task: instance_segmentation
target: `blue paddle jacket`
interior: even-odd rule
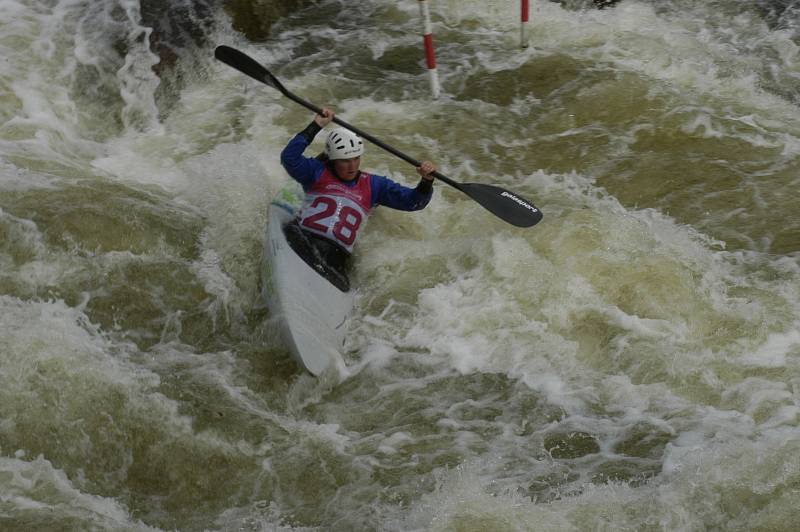
[[[431,181],[422,179],[416,188],[410,188],[395,182],[387,177],[378,175],[371,175],[372,207],[379,205],[384,205],[394,209],[406,211],[413,211],[423,209],[429,202],[432,196],[433,189]],[[318,180],[326,167],[324,162],[316,158],[308,158],[302,155],[321,128],[313,121],[307,128],[292,138],[281,153],[281,163],[292,178],[299,182],[306,192]],[[350,186],[354,186],[356,179],[351,182],[341,181]]]

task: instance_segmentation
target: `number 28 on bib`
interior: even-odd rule
[[[313,188],[308,191],[300,215],[300,223],[303,228],[326,238],[333,240],[347,251],[351,253],[360,229],[364,226],[369,214],[369,204],[362,200],[370,197],[359,183],[350,190],[342,184],[337,182],[325,184],[317,182]],[[369,182],[369,179],[362,175],[359,180]]]
[[[302,210],[301,224],[304,228],[327,238],[334,240],[349,252],[351,252],[359,230],[362,226],[367,216],[355,205],[348,205],[346,200],[339,198],[335,199],[328,196],[315,196],[307,207]]]

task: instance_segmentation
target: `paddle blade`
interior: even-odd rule
[[[240,51],[225,45],[218,45],[215,50],[215,58],[249,76],[278,90],[285,94],[286,91],[280,82],[263,66],[247,55]]]
[[[528,200],[516,194],[496,186],[472,183],[461,183],[458,188],[495,215],[507,222],[518,227],[530,227],[536,225],[543,217],[543,213]]]

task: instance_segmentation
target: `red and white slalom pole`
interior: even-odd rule
[[[427,0],[419,0],[420,10],[424,24],[424,31],[423,36],[427,67],[430,77],[430,81],[431,91],[433,98],[438,98],[440,93],[440,88],[436,66],[436,61],[433,43],[432,28],[428,4]]]
[[[521,13],[520,36],[520,45],[524,48],[528,46],[528,41],[526,37],[526,29],[529,19],[529,0],[521,0]]]

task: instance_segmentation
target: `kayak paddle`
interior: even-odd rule
[[[431,175],[464,193],[495,215],[507,222],[518,227],[530,227],[536,224],[542,219],[543,215],[531,202],[518,195],[497,186],[474,183],[459,183],[436,171]],[[240,51],[225,45],[219,45],[215,50],[215,58],[258,81],[276,89],[295,102],[319,114],[323,112],[321,108],[293,94],[282,85],[279,80],[264,67],[246,54]],[[420,162],[338,118],[334,117],[332,121],[409,163],[416,167],[420,166]]]

